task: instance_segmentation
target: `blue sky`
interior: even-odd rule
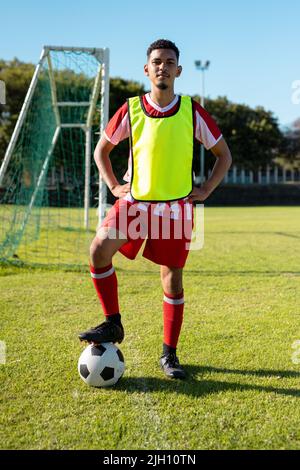
[[[253,106],[261,105],[274,112],[281,125],[285,125],[300,117],[300,104],[292,104],[292,83],[300,78],[300,0],[253,0],[246,2],[231,0],[198,1],[194,0],[135,1],[67,0],[44,2],[33,0],[15,0],[1,5],[0,58],[8,60],[16,57],[22,60],[37,63],[43,44],[74,46],[109,47],[111,57],[110,70],[112,75],[148,83],[143,71],[146,49],[151,42],[161,37],[173,40],[181,51],[182,76],[177,80],[176,91],[180,93],[193,94],[201,92],[201,73],[195,69],[194,59],[210,60],[211,64],[206,76],[206,94],[212,98],[225,95],[232,101]]]

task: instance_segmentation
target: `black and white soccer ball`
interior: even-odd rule
[[[119,348],[112,343],[103,343],[98,345],[89,344],[82,353],[78,362],[78,372],[83,381],[87,384],[94,387],[106,387],[114,385],[119,381],[123,374],[125,369],[125,364],[123,355]]]

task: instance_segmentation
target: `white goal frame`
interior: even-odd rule
[[[101,88],[100,123],[99,133],[101,136],[108,121],[109,111],[109,48],[103,48],[68,47],[60,46],[44,46],[41,53],[39,61],[36,67],[27,93],[2,163],[0,170],[0,186],[2,185],[5,174],[16,144],[18,137],[26,116],[37,84],[38,79],[44,63],[47,60],[48,66],[53,110],[55,115],[56,127],[50,147],[38,178],[37,184],[32,196],[29,209],[27,219],[34,204],[40,184],[47,171],[49,162],[59,135],[61,128],[81,127],[85,133],[85,174],[84,197],[84,228],[89,229],[90,189],[90,183],[92,127],[92,121]],[[90,100],[86,102],[58,102],[57,98],[55,82],[53,75],[51,56],[51,51],[72,52],[85,52],[94,56],[99,63]],[[88,107],[87,119],[85,123],[71,123],[61,124],[59,110],[59,106],[84,106]],[[107,186],[99,174],[98,215],[101,222],[105,215],[107,196]]]

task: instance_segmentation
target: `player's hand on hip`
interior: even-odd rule
[[[198,201],[202,202],[206,200],[212,192],[214,190],[205,182],[200,188],[198,187],[193,187],[193,189],[189,196],[188,202],[194,202]]]
[[[127,183],[123,185],[120,184],[113,187],[111,189],[112,194],[117,198],[121,198],[125,196],[130,190],[130,183]]]

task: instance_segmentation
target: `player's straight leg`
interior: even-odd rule
[[[176,355],[176,350],[183,319],[184,302],[183,287],[183,268],[174,268],[166,266],[161,266],[161,280],[164,293],[163,306],[164,337],[163,348],[163,353],[160,362],[161,367],[166,375],[171,378],[175,378],[184,379],[186,376],[184,371],[180,364],[177,356]]]
[[[160,268],[161,276],[161,280],[164,293],[172,295],[176,295],[182,293],[183,287],[183,268],[174,268],[166,266],[161,266]]]
[[[112,262],[113,256],[127,240],[123,235],[110,227],[101,227],[96,236],[92,242],[90,250],[90,270],[93,283],[102,306],[106,321],[78,335],[80,340],[97,343],[110,342],[116,342],[121,343],[124,337],[124,330],[121,321],[118,298],[118,288],[117,277]]]

